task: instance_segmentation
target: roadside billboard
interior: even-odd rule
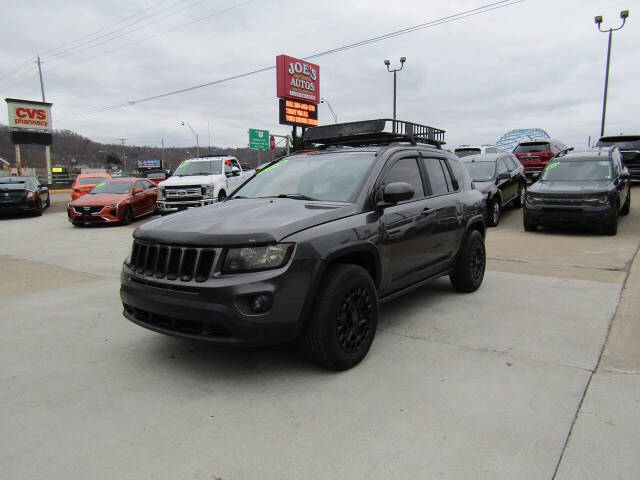
[[[314,64],[285,55],[277,55],[276,60],[277,82],[277,97],[310,102],[316,104],[320,104],[320,75],[319,66]]]
[[[8,121],[9,127],[22,130],[36,130],[52,132],[51,111],[51,103],[24,100],[7,98]]]

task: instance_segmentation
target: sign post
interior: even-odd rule
[[[268,150],[270,149],[269,142],[269,130],[249,129],[249,149]]]

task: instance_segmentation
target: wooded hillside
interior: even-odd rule
[[[106,144],[95,142],[69,130],[61,130],[53,132],[53,143],[51,147],[52,166],[84,166],[98,168],[105,166],[105,158],[111,154],[122,160],[123,148],[121,144]],[[204,156],[208,154],[215,155],[225,154],[235,156],[241,163],[248,164],[254,167],[260,162],[268,161],[285,153],[278,150],[274,152],[262,151],[258,160],[258,151],[246,148],[224,149],[213,147],[209,154],[207,147],[200,147],[200,155]],[[128,170],[134,170],[139,159],[160,159],[163,155],[162,149],[158,147],[124,145],[124,151]],[[45,169],[45,147],[36,145],[21,145],[21,162],[23,167],[31,167],[39,169]],[[165,168],[175,168],[183,159],[196,156],[196,146],[184,148],[164,148]],[[9,129],[6,125],[0,125],[0,157],[15,167],[15,149],[11,143]]]

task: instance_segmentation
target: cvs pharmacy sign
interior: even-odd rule
[[[30,101],[28,100],[14,99],[6,98],[7,103],[9,127],[15,129],[43,130],[52,131],[51,114],[51,103]]]

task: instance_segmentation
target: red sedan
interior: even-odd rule
[[[96,184],[111,180],[111,175],[107,173],[91,173],[87,174],[79,174],[76,178],[72,186],[71,199],[74,201],[83,196],[95,187]]]
[[[114,223],[129,224],[135,219],[144,215],[150,214],[156,211],[157,189],[156,185],[146,179],[126,178],[119,178],[97,184],[89,193],[68,204],[68,219],[75,226],[92,223]]]

